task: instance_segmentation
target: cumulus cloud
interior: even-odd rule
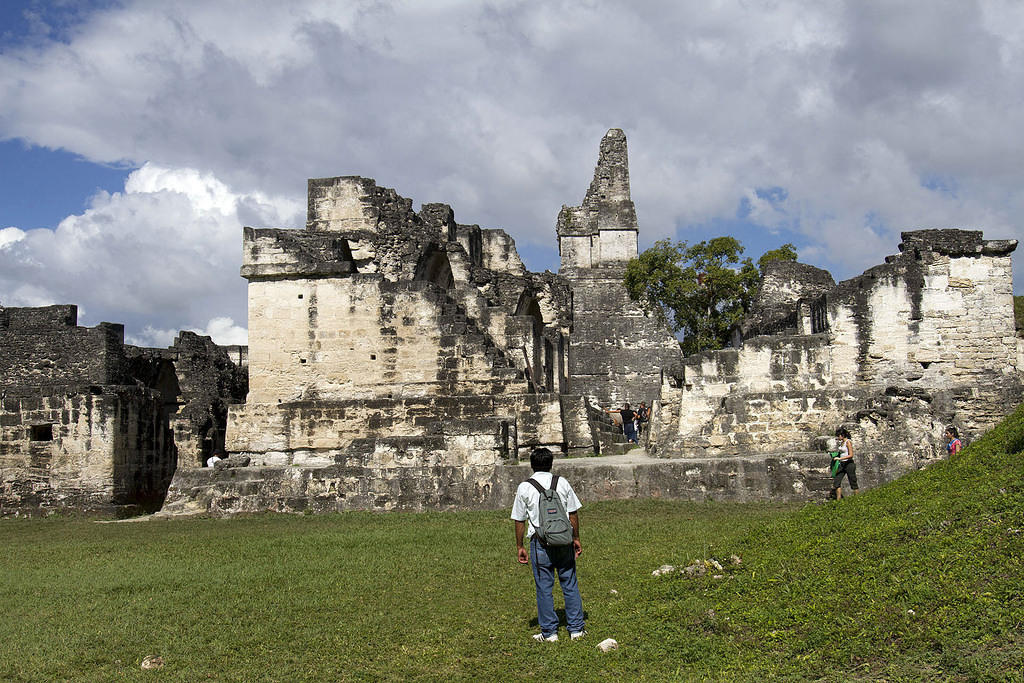
[[[15,227],[7,227],[9,228],[0,229],[0,250],[1,250],[25,238],[25,232]]]
[[[248,345],[247,329],[236,324],[233,319],[226,317],[218,317],[210,320],[205,328],[190,330],[198,334],[211,337],[219,345]],[[178,335],[179,329],[159,329],[148,324],[139,334],[126,334],[126,343],[146,347],[166,347],[171,346]]]
[[[238,274],[241,261],[241,212],[261,225],[296,225],[305,208],[295,200],[274,198],[259,193],[237,194],[211,174],[189,169],[169,169],[148,163],[128,176],[124,192],[96,194],[85,212],[65,218],[55,230],[7,228],[0,232],[0,301],[9,306],[33,306],[60,303],[78,303],[81,323],[91,325],[103,320],[126,323],[129,338],[138,343],[169,345],[178,329],[193,329],[213,336],[219,343],[244,343],[245,330],[235,322],[246,320],[245,284]]]
[[[70,150],[97,161],[152,162],[171,175],[197,168],[249,198],[261,193],[302,204],[306,177],[349,174],[368,175],[418,202],[452,203],[458,220],[508,229],[524,248],[553,245],[558,208],[581,201],[595,163],[598,141],[609,127],[623,127],[629,137],[633,189],[644,242],[669,235],[698,240],[716,220],[741,217],[845,278],[893,253],[902,230],[949,226],[981,228],[991,237],[1024,237],[1016,218],[1024,208],[1018,165],[1024,140],[1017,132],[1024,113],[1024,11],[1015,1],[896,3],[856,0],[772,2],[612,2],[608,0],[402,2],[321,0],[152,3],[130,0],[88,16],[59,40],[41,40],[0,53],[0,135]],[[119,214],[100,198],[92,211],[114,220],[130,220],[132,200],[194,223],[187,231],[211,236],[218,249],[239,248],[224,215],[255,223],[237,201],[224,214],[216,190],[192,188],[188,207],[163,192],[125,190]],[[145,290],[161,290],[201,254],[177,257],[173,246],[166,269],[153,262]],[[68,219],[82,249],[103,237],[110,224]],[[42,235],[10,233],[5,251],[45,241]],[[157,297],[161,305],[176,310],[184,304]],[[131,311],[144,305],[126,295]]]

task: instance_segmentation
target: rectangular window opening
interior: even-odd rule
[[[37,425],[30,425],[30,441],[53,441],[53,424],[39,424]]]

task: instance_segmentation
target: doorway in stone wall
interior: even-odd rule
[[[449,259],[446,252],[435,248],[426,252],[417,265],[414,276],[414,280],[432,282],[447,290],[454,286],[454,278]]]
[[[529,363],[535,390],[540,392],[542,388],[549,390],[551,383],[548,379],[549,373],[546,360],[542,354],[543,334],[544,325],[542,313],[537,299],[527,292],[523,292],[517,305],[515,316],[527,316],[532,319],[531,347],[525,349]],[[547,387],[541,386],[547,380]]]

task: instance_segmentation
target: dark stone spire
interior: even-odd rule
[[[634,229],[638,227],[634,205],[630,196],[627,141],[625,134],[621,129],[613,128],[606,133],[601,142],[599,157],[594,176],[581,208],[585,209],[590,215],[592,227],[596,229]]]

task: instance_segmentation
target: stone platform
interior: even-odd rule
[[[517,484],[532,474],[528,463],[511,463],[494,466],[361,468],[337,465],[324,467],[253,467],[221,470],[203,469],[177,474],[159,518],[203,514],[216,515],[262,512],[325,512],[349,510],[499,509],[510,506]],[[819,452],[724,458],[653,458],[638,447],[623,455],[557,459],[552,471],[569,479],[582,501],[646,498],[699,501],[822,501],[830,490],[826,455]],[[877,456],[858,458],[858,475],[861,488],[873,488],[917,467],[912,463]]]

